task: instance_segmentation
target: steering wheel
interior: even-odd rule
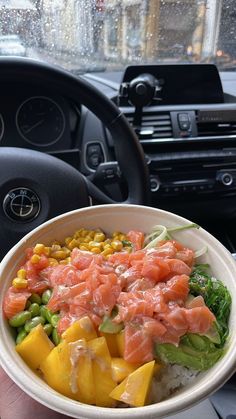
[[[31,230],[45,221],[64,212],[90,205],[90,197],[100,198],[100,203],[114,203],[114,201],[102,192],[83,175],[70,165],[55,157],[41,152],[27,149],[10,147],[0,147],[0,224],[0,258],[22,237]],[[0,83],[8,82],[13,83],[32,80],[35,85],[53,89],[76,104],[82,104],[95,114],[109,130],[113,138],[116,155],[120,169],[127,183],[128,195],[125,204],[147,204],[149,192],[149,178],[143,150],[134,132],[124,116],[116,106],[94,87],[82,79],[62,69],[40,62],[23,58],[10,58],[0,57]]]

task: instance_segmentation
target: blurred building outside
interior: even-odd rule
[[[229,13],[228,3],[232,2],[231,11],[235,0],[99,0],[0,0],[0,16],[1,22],[0,35],[9,34],[18,34],[29,48],[37,50],[39,56],[47,55],[58,61],[64,60],[69,67],[82,62],[87,65],[103,61],[108,65],[150,62],[168,62],[171,58],[171,62],[195,61],[209,61],[209,57],[216,58],[227,49],[232,41],[230,36],[223,42],[225,38],[224,34],[227,29],[224,17]],[[227,52],[232,55],[232,50]]]

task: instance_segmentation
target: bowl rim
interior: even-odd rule
[[[9,340],[1,317],[0,322],[0,364],[5,371],[18,386],[31,397],[51,409],[72,417],[93,419],[99,417],[110,418],[127,417],[125,408],[106,408],[82,404],[64,396],[50,388],[47,397],[41,397],[37,380],[41,380],[33,372],[31,373],[37,378],[32,384],[32,380],[26,381],[30,374],[26,374],[23,370],[23,374],[14,375],[15,365],[7,349],[7,343],[6,339]],[[191,391],[191,398],[188,392],[181,394],[181,398],[177,395],[160,402],[142,407],[135,407],[127,410],[135,419],[147,417],[149,418],[162,417],[177,413],[199,403],[219,388],[233,375],[236,370],[236,344],[227,355],[227,362],[225,368],[223,368],[223,363],[220,364],[219,374],[209,383],[200,388]],[[95,211],[101,211],[120,208],[130,211],[133,209],[146,211],[150,213],[160,213],[169,217],[176,218],[183,223],[188,223],[191,221],[174,213],[164,210],[146,206],[123,204],[107,204],[82,208],[62,214],[47,221],[34,229],[21,239],[5,256],[0,264],[0,277],[4,268],[10,261],[15,252],[37,233],[42,231],[52,224],[84,212],[89,213]],[[230,270],[236,270],[235,261],[228,250],[214,237],[204,229],[200,228],[201,234],[221,250],[222,255],[226,258],[227,264]]]

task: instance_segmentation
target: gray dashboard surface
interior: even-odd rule
[[[168,416],[168,419],[215,419],[219,419],[219,416],[218,416],[209,400],[205,400],[192,408],[174,415]]]

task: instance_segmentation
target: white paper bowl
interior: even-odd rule
[[[178,239],[195,250],[208,246],[208,252],[200,261],[210,263],[214,275],[226,284],[232,295],[232,307],[230,319],[230,334],[227,344],[227,350],[224,356],[209,370],[201,375],[190,385],[166,400],[156,404],[137,408],[119,409],[103,408],[81,404],[61,395],[51,388],[31,371],[16,352],[14,343],[6,320],[1,315],[0,322],[0,363],[9,376],[14,380],[16,384],[36,400],[54,410],[75,418],[98,419],[128,419],[131,415],[133,419],[155,419],[176,413],[189,407],[201,401],[219,388],[233,373],[236,369],[236,265],[230,253],[212,236],[203,229],[193,229],[178,233]],[[147,207],[123,205],[105,205],[77,210],[57,217],[47,222],[30,233],[11,249],[0,264],[0,301],[2,306],[3,298],[22,260],[26,248],[34,245],[38,242],[48,244],[55,239],[59,240],[71,234],[80,227],[91,228],[101,228],[106,232],[112,232],[119,229],[125,232],[131,229],[139,229],[147,233],[151,231],[152,227],[157,224],[162,224],[170,227],[190,223],[186,219],[164,211]]]

